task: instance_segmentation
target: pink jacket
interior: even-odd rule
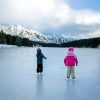
[[[74,48],[72,47],[70,47],[68,53],[68,55],[64,58],[64,62],[65,66],[74,67],[76,65],[77,66],[78,65],[78,61],[76,57],[73,52],[74,52]]]

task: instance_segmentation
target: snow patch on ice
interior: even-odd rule
[[[100,48],[100,45],[97,47]]]
[[[12,45],[0,44],[0,48],[14,48],[18,46]]]

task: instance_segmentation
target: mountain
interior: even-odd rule
[[[64,35],[54,34],[55,35],[51,34],[50,34],[46,37],[50,37],[48,38],[56,42],[61,44],[61,43],[73,41],[74,40],[87,39],[100,37],[100,29],[89,33],[82,34],[74,36],[69,35],[68,33],[68,35],[62,34]]]
[[[67,35],[63,35],[57,34],[46,33],[45,35],[51,40],[55,42],[60,44],[65,42],[72,41],[76,38],[73,37],[68,35],[67,37]]]
[[[65,42],[74,41],[72,40],[86,39],[91,38],[100,37],[100,30],[95,31],[91,33],[81,34],[76,36],[72,36],[67,34],[68,35],[64,34],[63,35],[54,33],[55,34],[51,33],[46,33],[44,34],[34,30],[25,28],[20,25],[16,24],[14,25],[8,26],[4,26],[0,25],[0,30],[2,30],[7,34],[16,35],[23,38],[28,38],[30,40],[38,42],[51,43],[55,43],[60,44]]]
[[[49,39],[48,38],[47,36],[37,31],[31,30],[32,29],[27,29],[21,26],[22,25],[15,24],[17,25],[7,26],[0,26],[0,30],[4,30],[2,31],[5,32],[7,34],[14,35],[24,38],[28,38],[29,40],[42,42],[47,43],[52,43],[54,42]]]
[[[52,33],[47,34],[43,34],[37,31],[30,29],[25,28],[20,25],[16,24],[15,25],[7,26],[0,26],[0,30],[2,30],[7,34],[14,35],[24,38],[28,38],[29,40],[41,42],[48,43],[56,43],[60,44],[65,42],[74,40],[75,39],[70,36],[63,35],[57,34],[50,34]]]

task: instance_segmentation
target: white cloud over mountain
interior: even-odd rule
[[[41,31],[48,32],[69,33],[74,34],[87,33],[93,31],[94,31],[100,28],[100,12],[97,12],[90,9],[81,9],[83,10],[77,9],[73,9],[66,3],[62,0],[0,0],[0,11],[2,16],[0,16],[0,24],[14,24],[16,23],[33,28],[33,29]]]

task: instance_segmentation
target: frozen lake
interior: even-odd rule
[[[11,48],[7,49],[1,48],[0,51],[0,100],[100,100],[100,49],[93,49],[85,48],[87,49],[80,48],[82,49],[75,48],[75,52],[79,61],[79,65],[76,68],[76,79],[74,80],[70,79],[69,81],[66,77],[66,68],[64,65],[63,60],[67,52],[67,48],[42,48],[43,53],[48,59],[44,61],[44,71],[42,75],[37,74],[36,71],[36,48]]]

